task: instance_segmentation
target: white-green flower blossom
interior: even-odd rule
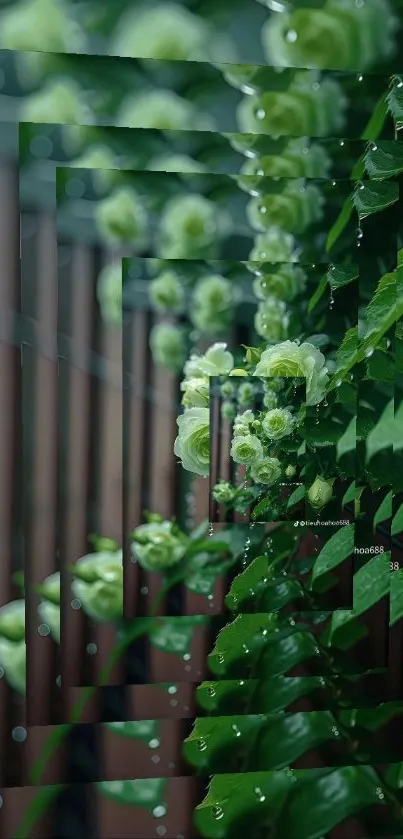
[[[333,485],[334,479],[329,481],[318,475],[309,489],[307,495],[310,505],[314,510],[319,511],[325,507],[329,503],[333,496]]]
[[[122,127],[155,129],[160,130],[187,130],[190,124],[196,130],[215,130],[211,119],[200,113],[191,102],[181,97],[171,90],[161,89],[151,89],[140,94],[130,95],[123,101],[118,118],[118,125]]]
[[[27,0],[27,2],[18,2],[5,9],[0,16],[0,47],[4,49],[24,52],[67,53],[74,53],[79,52],[83,49],[85,42],[84,36],[78,25],[69,13],[68,5],[60,0]]]
[[[306,275],[300,266],[293,264],[280,265],[277,271],[270,273],[264,273],[256,277],[253,282],[253,290],[256,297],[260,300],[265,300],[271,297],[275,297],[287,302],[292,300],[305,289],[306,283]]]
[[[209,28],[202,18],[198,17],[179,4],[166,2],[153,5],[149,8],[139,9],[129,9],[120,19],[114,40],[114,54],[126,57],[139,59],[153,59],[163,61],[189,61],[206,60],[206,51],[208,44]]]
[[[235,387],[233,383],[229,381],[225,381],[221,386],[220,391],[221,395],[225,398],[231,398],[235,396]]]
[[[307,342],[300,344],[289,340],[264,350],[255,369],[255,376],[306,378],[306,405],[316,405],[323,400],[329,379],[324,356],[314,345]]]
[[[150,332],[149,341],[153,359],[156,364],[166,368],[172,372],[178,372],[182,367],[186,353],[186,340],[183,328],[171,323],[159,323],[154,325]]]
[[[108,323],[115,326],[121,326],[122,322],[122,269],[121,264],[108,264],[102,269],[98,277],[96,291],[103,319]]]
[[[296,243],[294,237],[289,233],[277,227],[272,227],[264,232],[256,235],[254,241],[254,246],[249,255],[249,262],[256,263],[256,268],[265,262],[274,263],[288,262],[293,263],[298,262],[298,254],[296,250]]]
[[[0,637],[0,667],[4,670],[5,678],[12,689],[23,695],[26,693],[26,645],[25,640],[15,641],[10,641],[3,637]]]
[[[156,278],[151,281],[149,288],[150,299],[155,308],[162,311],[180,312],[183,308],[185,299],[185,294],[183,286],[177,275],[172,271],[164,271]]]
[[[177,565],[185,555],[189,540],[185,535],[174,533],[171,521],[164,521],[159,523],[150,523],[141,525],[134,530],[132,549],[134,557],[143,568],[148,571],[163,571]]]
[[[215,501],[220,504],[223,503],[227,503],[232,501],[234,497],[235,491],[231,484],[227,481],[222,480],[213,487],[212,494]]]
[[[219,207],[217,203],[199,194],[182,194],[174,197],[167,201],[161,216],[159,236],[159,257],[164,259],[213,258],[216,252],[219,242],[228,230],[228,216],[226,210]]]
[[[25,599],[19,599],[9,602],[0,608],[0,637],[4,638],[12,642],[16,642],[25,639]]]
[[[235,418],[236,408],[233,402],[229,401],[223,401],[221,405],[221,415],[223,419],[231,421]]]
[[[141,249],[146,245],[148,234],[147,230],[148,220],[147,213],[140,197],[130,187],[120,187],[96,205],[95,214],[95,221],[100,234],[112,245],[130,244],[137,249]]]
[[[292,433],[294,426],[294,420],[290,410],[279,408],[274,408],[276,409],[269,410],[262,419],[262,429],[265,436],[271,440],[279,440]]]
[[[271,410],[277,407],[278,398],[276,392],[273,390],[269,390],[265,392],[263,399],[263,404],[266,409]]]
[[[123,615],[123,555],[121,550],[114,552],[101,552],[87,555],[79,559],[74,567],[73,576],[77,575],[73,580],[71,586],[74,597],[79,600],[85,613],[94,620],[101,622],[121,619]]]
[[[253,401],[255,393],[255,389],[253,383],[249,382],[242,382],[239,387],[237,394],[237,399],[240,406],[249,404]]]
[[[276,458],[270,457],[263,457],[251,466],[250,474],[254,482],[269,486],[275,484],[280,478],[282,473],[280,461]]]
[[[179,431],[174,444],[174,453],[180,460],[184,469],[198,475],[205,476],[209,475],[210,463],[210,430],[209,409],[202,407],[196,407],[185,411],[185,413],[177,418],[177,423]]]
[[[118,176],[118,172],[121,167],[119,159],[107,146],[100,145],[96,145],[84,151],[81,156],[74,159],[70,164],[71,168],[84,169],[90,169],[95,187],[100,192],[106,191],[111,188],[116,181]]]
[[[180,387],[183,392],[182,403],[186,409],[194,407],[208,407],[210,402],[210,389],[209,378],[207,377],[197,377],[186,379],[181,383]]]
[[[187,155],[179,154],[166,154],[152,159],[148,165],[149,171],[174,172],[179,174],[186,173],[192,174],[195,173],[204,173],[207,171],[205,166]]]
[[[282,340],[286,337],[289,320],[289,314],[285,303],[277,298],[273,297],[267,299],[259,304],[255,315],[254,324],[256,332],[267,341],[271,343],[275,343]]]
[[[290,479],[294,477],[296,473],[296,467],[290,464],[286,467],[285,472],[286,477]]]
[[[233,437],[230,452],[231,456],[235,463],[248,466],[252,464],[263,456],[263,449],[262,444],[258,438],[251,434],[243,436],[237,436]]]
[[[192,354],[190,358],[186,363],[184,369],[184,373],[186,378],[210,376],[216,376],[227,375],[234,368],[234,360],[233,356],[227,349],[227,343],[216,342],[202,355]]]

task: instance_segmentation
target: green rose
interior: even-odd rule
[[[269,194],[251,199],[247,206],[247,217],[253,229],[263,231],[270,228],[274,225],[287,232],[296,235],[301,234],[307,227],[320,218],[323,206],[324,199],[318,187],[311,185],[304,186],[304,181],[292,180],[281,193]]]
[[[161,3],[149,9],[131,9],[120,18],[114,40],[113,54],[131,58],[153,59],[163,61],[189,61],[206,60],[206,50],[208,43],[209,28],[203,20],[178,4],[172,3]]]
[[[47,83],[37,92],[32,94],[23,101],[20,117],[20,121],[38,123],[48,123],[64,125],[78,129],[70,131],[71,137],[78,137],[82,132],[82,126],[91,125],[94,121],[92,113],[84,98],[83,91],[76,83],[66,78],[61,81],[52,81]]]
[[[84,49],[85,39],[76,22],[70,17],[65,3],[52,0],[28,0],[28,2],[20,2],[5,10],[0,17],[0,45],[2,49],[18,51],[27,51],[53,53],[73,53],[80,52]]]
[[[167,154],[151,160],[147,167],[149,171],[173,172],[178,174],[185,173],[204,173],[207,171],[205,166],[199,162],[186,155],[178,154]]]
[[[293,430],[294,422],[292,415],[288,409],[275,408],[267,412],[262,420],[262,428],[265,435],[271,440],[278,440],[291,434]]]
[[[156,309],[164,311],[166,310],[176,312],[182,311],[185,299],[185,295],[183,287],[177,275],[172,271],[165,271],[158,277],[152,280],[149,287],[150,299]]]
[[[25,639],[25,599],[20,599],[9,602],[0,608],[0,637],[12,642],[18,642]]]
[[[216,310],[225,312],[233,304],[234,287],[230,281],[219,275],[214,275],[201,278],[196,285],[193,294],[193,299],[196,306],[202,306],[209,309],[213,312]]]
[[[249,256],[249,267],[254,273],[265,263],[269,263],[288,262],[293,263],[298,261],[298,256],[295,250],[295,240],[293,236],[277,227],[273,227],[264,232],[266,233],[255,235],[254,246]]]
[[[319,511],[325,506],[327,505],[332,498],[333,494],[333,490],[332,488],[334,480],[328,481],[321,476],[317,476],[314,482],[309,489],[307,495],[310,505],[314,510]]]
[[[287,466],[285,470],[285,474],[287,478],[291,479],[295,476],[297,469],[292,465],[291,464]]]
[[[316,81],[307,71],[301,71],[301,77],[286,91],[267,91],[263,93],[244,97],[239,106],[237,113],[238,123],[241,131],[270,134],[274,136],[315,136],[320,137],[338,132],[344,124],[346,101],[339,84],[331,79],[323,81],[319,87],[315,87]],[[329,95],[332,91],[333,111],[329,107]]]
[[[228,381],[226,381],[221,385],[220,392],[222,397],[227,398],[231,398],[235,396],[235,388],[232,382]]]
[[[292,300],[305,289],[306,283],[306,275],[304,271],[300,266],[293,264],[285,264],[279,266],[278,270],[271,273],[266,273],[256,276],[253,282],[253,290],[256,297],[260,300],[264,300],[269,297],[276,297],[287,302]]]
[[[71,587],[74,597],[79,600],[85,613],[94,620],[101,622],[121,619],[123,615],[123,555],[121,550],[114,552],[101,552],[88,555],[79,559],[75,565],[72,573],[74,578]]]
[[[189,540],[184,534],[174,534],[172,523],[166,520],[160,523],[153,523],[141,525],[135,529],[133,536],[134,542],[132,546],[133,556],[146,571],[162,571],[178,564],[185,554]]]
[[[186,409],[194,407],[208,407],[210,400],[210,386],[208,377],[199,377],[185,380],[181,383],[180,387],[184,394],[182,398],[182,403]]]
[[[238,389],[237,400],[239,405],[243,406],[251,403],[254,399],[255,393],[255,389],[253,383],[249,382],[245,382],[240,385]]]
[[[216,376],[227,375],[232,369],[234,365],[234,359],[231,353],[227,349],[227,343],[216,342],[201,356],[193,354],[185,364],[184,371],[186,378],[210,376]]]
[[[235,405],[229,401],[224,401],[221,405],[221,414],[222,418],[228,421],[232,421],[234,419],[236,411]]]
[[[264,351],[255,370],[255,376],[306,378],[306,405],[317,405],[324,397],[329,377],[323,354],[313,345],[307,342],[300,344],[288,340]]]
[[[221,481],[213,487],[212,494],[215,501],[220,504],[225,503],[231,502],[233,499],[235,494],[235,490],[229,482],[225,481]]]
[[[263,405],[269,410],[273,409],[277,407],[277,395],[275,391],[271,390],[270,391],[266,391],[266,392],[263,398]]]
[[[160,323],[153,326],[150,332],[149,341],[154,362],[158,365],[164,367],[172,372],[178,372],[182,367],[186,353],[186,345],[185,334],[182,328],[170,323]]]
[[[130,95],[123,101],[118,118],[118,127],[143,128],[162,130],[187,130],[190,124],[195,130],[215,130],[211,119],[200,114],[191,102],[179,96],[171,90],[158,89],[151,89],[142,94]]]
[[[289,141],[281,156],[276,154],[264,155],[262,157],[250,158],[243,165],[241,171],[243,175],[255,177],[257,190],[259,187],[259,181],[261,177],[293,178],[329,178],[331,162],[326,150],[318,144],[313,143],[307,138],[302,137]]]
[[[166,204],[162,213],[160,225],[160,239],[159,256],[165,259],[182,259],[213,258],[220,239],[228,232],[228,219],[226,211],[219,208],[215,202],[198,194],[189,194],[172,197]]]
[[[104,267],[101,271],[98,277],[96,291],[103,319],[108,323],[115,326],[122,326],[122,269],[121,264],[111,264]]]
[[[230,377],[246,377],[249,375],[247,371],[242,368],[234,368],[229,374]]]
[[[97,145],[88,149],[79,157],[74,160],[70,163],[70,168],[87,169],[92,169],[92,176],[95,186],[99,192],[108,191],[114,184],[118,176],[118,171],[121,167],[119,159],[107,146]]]
[[[235,418],[235,424],[242,425],[248,427],[254,421],[255,417],[253,411],[249,409],[238,414]]]
[[[286,337],[289,320],[286,304],[277,298],[268,298],[263,302],[259,303],[254,320],[255,331],[268,342],[275,343],[282,340]]]
[[[394,48],[394,34],[396,22],[392,15],[389,4],[383,0],[369,0],[355,5],[347,0],[331,0],[322,8],[298,8],[288,14],[272,15],[263,27],[262,34],[264,50],[271,62],[278,66],[312,67],[320,69],[355,70],[365,70],[379,58],[387,56]]]
[[[269,486],[277,482],[281,476],[281,466],[280,462],[277,458],[265,457],[253,464],[250,471],[251,473],[251,477],[256,483],[260,483]]]
[[[12,689],[23,695],[26,693],[26,644],[24,640],[13,642],[0,637],[0,665],[4,671],[6,679]]]
[[[141,200],[134,191],[126,187],[121,187],[95,206],[95,221],[99,231],[106,241],[112,245],[118,245],[124,243],[130,244],[137,249],[142,249],[147,241],[147,213]]]
[[[174,444],[174,453],[180,460],[184,469],[198,475],[205,476],[209,475],[210,463],[210,432],[209,409],[202,407],[196,407],[185,411],[185,413],[177,418],[177,423],[179,431]]]
[[[263,448],[259,439],[255,436],[251,434],[243,436],[234,436],[232,441],[230,454],[235,463],[248,466],[255,462],[257,460],[263,456]]]

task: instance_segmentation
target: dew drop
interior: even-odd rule
[[[266,114],[265,110],[263,108],[259,108],[256,112],[256,115],[257,119],[262,120],[265,118]]]
[[[266,799],[266,798],[262,791],[260,787],[256,787],[254,790],[254,792],[256,795],[259,801],[259,802],[263,803]]]
[[[210,523],[209,526],[209,536],[212,537],[214,533],[214,527],[213,523]]]
[[[148,587],[146,586],[142,586],[140,590],[142,596],[146,596],[148,593]]]
[[[94,655],[97,653],[98,649],[98,648],[97,644],[93,643],[89,643],[87,646],[87,653],[90,655]]]
[[[223,818],[224,816],[224,812],[221,806],[219,805],[215,805],[212,809],[212,815],[215,820],[219,820]]]
[[[150,749],[154,749],[159,747],[160,745],[160,741],[158,738],[154,738],[149,741],[148,745]]]
[[[368,348],[365,352],[365,356],[366,358],[370,358],[374,353],[374,348],[370,347],[372,348]]]
[[[176,685],[170,685],[168,688],[168,694],[173,695],[177,693],[177,689],[178,690]]]
[[[49,635],[50,633],[50,628],[48,624],[42,623],[38,628],[38,633],[41,637],[45,637]]]
[[[154,817],[157,818],[161,818],[166,815],[167,811],[167,808],[163,805],[159,805],[154,808],[152,812]]]
[[[357,78],[358,82],[362,82],[363,80],[363,76],[361,73]]]
[[[342,148],[345,144],[344,140],[340,140],[339,143],[339,144]]]
[[[25,741],[27,737],[27,731],[24,727],[20,726],[18,726],[12,729],[12,737],[15,742],[21,743],[25,742]]]
[[[156,830],[157,835],[162,836],[166,835],[167,829],[165,826],[161,825],[157,827]]]
[[[199,738],[196,742],[196,746],[198,750],[198,751],[202,752],[207,750],[207,743],[205,739],[203,738]]]
[[[236,737],[240,737],[241,736],[241,732],[237,725],[233,724],[231,727],[232,730]]]
[[[285,36],[285,40],[289,43],[294,43],[298,40],[298,35],[296,31],[291,29],[292,30],[288,30]]]
[[[332,727],[332,732],[335,737],[341,736],[340,735],[339,729],[335,726]]]
[[[74,610],[78,610],[80,609],[82,605],[80,600],[78,599],[73,599],[71,602],[71,606]]]
[[[223,655],[221,654],[219,654],[218,657],[218,661],[220,664],[224,664],[225,660]]]
[[[189,653],[185,653],[183,656],[183,660],[185,661],[189,661],[191,658],[191,654]]]
[[[377,796],[380,800],[384,799],[385,797],[384,793],[381,787],[376,787],[375,792]]]
[[[213,698],[216,696],[216,690],[214,686],[209,686],[207,691],[209,696]]]

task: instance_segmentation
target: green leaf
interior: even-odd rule
[[[200,539],[190,543],[187,549],[185,556],[188,557],[192,556],[198,553],[222,553],[226,554],[229,552],[230,546],[227,541],[221,541],[213,536],[208,539]]]
[[[219,561],[211,561],[211,556],[206,554],[196,558],[200,561],[195,568],[195,559],[190,566],[190,573],[184,577],[184,582],[187,589],[197,594],[208,597],[212,594],[217,580],[221,577],[226,574],[236,561],[233,557]]]
[[[397,441],[398,443],[394,407],[394,400],[392,399],[386,406],[378,422],[370,433],[367,438],[366,451],[366,457],[368,463],[373,456],[387,448],[391,448]]]
[[[390,575],[389,571],[390,553],[386,552],[372,558],[355,573],[353,580],[354,609],[350,610],[336,610],[332,615],[330,629],[326,645],[332,645],[345,650],[367,634],[367,628],[357,620],[376,603],[389,594]]]
[[[402,144],[395,141],[382,141],[376,144],[372,144],[365,156],[365,165],[368,175],[373,179],[383,179],[400,175],[403,171],[403,151]]]
[[[382,522],[388,520],[392,517],[392,507],[393,493],[391,489],[384,498],[377,510],[374,516],[373,525],[374,531],[378,525]]]
[[[198,626],[208,623],[208,617],[198,615],[194,616],[187,616],[164,618],[159,618],[154,621],[150,627],[149,635],[150,641],[154,646],[166,652],[170,652],[180,654],[185,654],[189,653],[195,631]]]
[[[252,770],[267,770],[274,769],[279,770],[289,766],[308,751],[328,741],[340,739],[340,733],[336,726],[336,722],[332,714],[328,711],[309,711],[283,715],[263,726],[258,740],[250,756],[248,767]]]
[[[401,504],[397,511],[392,520],[391,529],[391,536],[395,536],[403,532],[403,504]]]
[[[400,570],[393,571],[390,576],[390,626],[392,626],[403,618],[403,569],[398,569]]]
[[[394,360],[391,355],[383,351],[378,350],[367,360],[366,378],[375,380],[376,381],[385,381],[390,382],[394,381],[395,369]]]
[[[280,821],[277,826],[278,836],[289,836],[293,839],[319,839],[328,834],[337,825],[350,817],[357,815],[363,810],[373,805],[385,804],[385,799],[379,798],[380,780],[373,768],[368,766],[344,766],[327,773],[322,777],[311,778],[309,774],[305,782],[296,785],[285,806],[282,810]]]
[[[199,770],[208,770],[210,774],[223,771],[225,767],[235,770],[240,762],[241,755],[250,750],[253,741],[259,734],[266,720],[265,715],[228,716],[196,719],[192,732],[183,742],[183,755],[189,764]]]
[[[352,215],[354,207],[353,201],[353,197],[349,196],[344,203],[341,212],[330,230],[326,242],[326,252],[331,251],[336,242],[347,226]]]
[[[277,615],[267,614],[239,614],[234,621],[223,628],[218,635],[214,648],[208,657],[209,668],[213,674],[223,677],[229,672],[231,668],[239,662],[246,662],[249,667],[256,660],[266,643],[266,633],[272,634],[277,626],[278,619]]]
[[[308,312],[310,314],[320,300],[325,292],[327,287],[327,281],[328,283],[327,275],[324,275],[321,279],[319,284],[317,288],[311,298],[308,305]]]
[[[357,352],[359,340],[358,337],[358,327],[351,327],[345,334],[342,342],[336,354],[336,371],[330,383],[329,390],[336,386],[337,382],[342,380],[349,371],[356,361],[357,357]]]
[[[123,805],[146,808],[151,814],[157,807],[165,804],[165,794],[168,778],[150,778],[148,779],[106,781],[97,782],[96,786],[101,793]]]
[[[354,190],[353,199],[354,206],[360,219],[364,219],[370,215],[384,210],[398,201],[399,197],[399,187],[397,183],[388,181],[377,182],[371,181],[357,183]]]
[[[352,481],[343,497],[341,505],[343,509],[347,504],[355,502],[356,496],[356,482]]]
[[[272,578],[274,573],[274,568],[269,565],[268,557],[265,554],[257,557],[248,565],[246,569],[236,576],[225,599],[226,604],[229,609],[234,610],[241,611],[244,604],[261,596],[265,589],[268,579]]]
[[[402,79],[399,75],[393,78],[393,83],[387,97],[387,101],[388,107],[397,127],[399,128],[403,122],[403,92]]]
[[[332,289],[335,290],[343,287],[358,279],[359,274],[357,265],[333,265],[329,267],[326,277],[329,284]]]
[[[312,572],[311,583],[312,590],[316,590],[323,577],[336,568],[354,553],[355,524],[350,524],[343,527],[330,537],[320,552],[317,558]]]
[[[287,508],[289,509],[299,503],[305,498],[305,494],[306,490],[305,485],[297,486],[288,499],[287,504]]]
[[[269,830],[271,824],[275,824],[286,801],[295,779],[283,772],[253,772],[251,773],[213,775],[206,797],[195,809],[195,825],[200,834],[207,839],[234,839],[240,835],[244,835],[245,826],[253,820],[253,836],[261,829],[263,835]]]
[[[305,630],[289,632],[285,637],[276,636],[272,644],[268,641],[259,660],[259,675],[263,678],[278,676],[287,674],[291,669],[308,660],[317,656],[319,661],[320,649],[317,639],[306,628]]]
[[[210,715],[225,715],[236,709],[237,712],[243,708],[257,684],[257,680],[235,680],[205,681],[196,687],[196,699],[198,706],[204,710]]]

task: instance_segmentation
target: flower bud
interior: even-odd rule
[[[0,608],[0,637],[13,642],[22,641],[25,637],[25,599],[20,599],[9,602]]]
[[[241,368],[236,368],[230,372],[229,375],[230,376],[241,376],[245,377],[249,375],[247,371]]]
[[[74,596],[81,601],[84,612],[95,621],[107,621],[120,619],[123,614],[123,571],[122,550],[113,552],[94,553],[80,558],[73,568],[74,579],[71,586]],[[87,579],[83,579],[85,575]]]
[[[226,398],[230,398],[234,396],[235,394],[235,388],[233,384],[228,381],[226,381],[221,385],[220,392],[222,397]]]
[[[221,406],[221,414],[222,418],[229,421],[233,420],[236,414],[236,407],[232,402],[228,401],[224,401]]]
[[[294,466],[290,465],[288,465],[285,470],[285,473],[286,477],[290,479],[294,477],[296,473],[296,469]]]
[[[229,482],[221,481],[213,487],[212,493],[214,500],[218,503],[226,503],[232,501],[235,493],[234,489]]]
[[[135,530],[133,535],[135,541],[132,547],[133,558],[147,571],[163,571],[169,569],[178,564],[185,554],[188,542],[187,537],[179,531],[175,534],[172,522],[168,521],[141,525]]]
[[[314,482],[308,491],[307,495],[310,504],[313,509],[319,511],[329,503],[333,495],[333,491],[332,487],[334,480],[329,481],[320,476],[317,476]]]

